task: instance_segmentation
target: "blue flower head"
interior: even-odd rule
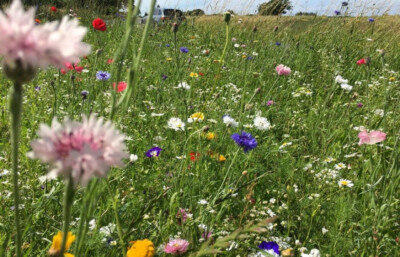
[[[162,150],[160,147],[154,147],[150,149],[146,152],[146,156],[150,158],[157,157],[159,156]]]
[[[375,21],[374,18],[368,18],[368,21],[371,23]]]
[[[110,79],[111,75],[111,74],[105,71],[98,71],[96,74],[96,79],[102,81],[106,81]]]
[[[277,45],[275,46],[280,46],[282,44],[279,42],[274,43]]]
[[[257,143],[256,139],[249,133],[247,133],[244,131],[243,130],[241,134],[234,133],[231,137],[236,143],[236,144],[244,149],[244,152],[247,152],[257,147]]]
[[[182,53],[188,53],[189,52],[188,48],[184,47],[181,47],[180,50]]]
[[[340,15],[340,11],[339,10],[335,10],[334,12],[336,15]]]
[[[276,254],[280,255],[279,246],[276,242],[271,241],[269,242],[264,241],[257,247],[260,249],[268,251],[269,250],[273,250]]]

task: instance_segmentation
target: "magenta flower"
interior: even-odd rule
[[[384,141],[386,138],[386,133],[379,131],[371,131],[369,134],[365,129],[358,134],[358,137],[360,140],[358,144],[360,145],[365,144],[375,144]]]
[[[175,255],[179,255],[184,253],[187,251],[189,244],[189,242],[183,239],[174,239],[172,240],[164,246],[164,252],[167,253]]]
[[[33,7],[25,11],[20,0],[14,0],[11,5],[4,13],[0,11],[0,56],[4,56],[4,62],[12,67],[14,63],[19,62],[24,69],[29,68],[35,69],[38,68],[46,69],[49,65],[53,65],[59,68],[63,68],[65,62],[76,62],[80,56],[84,56],[90,52],[90,46],[82,42],[87,30],[84,26],[79,26],[78,19],[69,20],[68,16],[64,17],[61,22],[56,21],[40,25],[35,24],[35,11]]]
[[[282,64],[279,65],[275,68],[277,73],[279,74],[277,75],[286,75],[284,76],[290,75],[291,71],[291,69],[289,67],[285,66]]]
[[[83,115],[83,122],[77,122],[66,119],[61,125],[55,118],[50,127],[42,123],[38,133],[40,138],[31,142],[33,152],[29,153],[30,157],[40,159],[42,162],[50,164],[53,168],[47,176],[51,178],[62,175],[66,178],[72,177],[76,185],[79,181],[82,185],[86,185],[92,177],[105,177],[111,166],[123,166],[122,159],[129,156],[125,151],[125,136],[118,133],[114,126],[110,121],[104,122],[102,118],[96,118],[93,114],[88,118]]]

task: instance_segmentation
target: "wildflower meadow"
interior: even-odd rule
[[[341,13],[352,4],[342,5],[342,10],[332,10],[333,16],[241,16],[228,13],[205,16],[188,16],[183,20],[154,22],[151,18],[139,21],[139,7],[150,4],[148,16],[152,17],[156,1],[129,1],[126,14],[100,14],[93,8],[73,9],[43,5],[37,10],[14,0],[0,10],[0,132],[0,257],[45,256],[103,256],[142,257],[165,256],[249,256],[354,257],[400,256],[400,118],[400,40],[398,16],[346,16]]]

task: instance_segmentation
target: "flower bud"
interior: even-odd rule
[[[178,24],[177,23],[173,23],[172,26],[172,31],[173,33],[177,33],[178,31]]]
[[[23,84],[31,81],[36,75],[37,70],[33,68],[30,66],[23,67],[21,60],[17,60],[13,62],[3,62],[3,68],[5,75],[16,83]]]
[[[224,15],[224,21],[228,24],[229,24],[231,17],[231,13],[229,12],[225,12]]]

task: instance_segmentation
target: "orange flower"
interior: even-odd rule
[[[127,257],[153,257],[155,253],[155,249],[153,244],[150,240],[146,239],[142,240],[134,241],[131,242],[132,246],[128,249],[127,253]]]

